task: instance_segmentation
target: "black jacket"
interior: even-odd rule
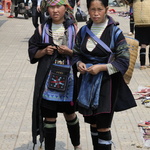
[[[101,90],[99,98],[99,104],[100,104],[96,110],[94,112],[92,108],[91,108],[85,109],[87,108],[79,107],[80,114],[81,113],[84,115],[88,115],[102,113],[110,112],[113,108],[114,111],[122,111],[136,106],[136,103],[131,91],[130,90],[128,86],[125,82],[123,78],[124,73],[127,71],[129,64],[129,53],[126,41],[124,36],[122,32],[121,32],[116,41],[115,46],[112,50],[115,54],[115,59],[111,62],[113,66],[114,66],[120,71],[114,74],[110,75],[106,72],[104,72],[101,85]],[[76,40],[74,48],[74,58],[73,56],[74,63],[78,61],[83,61],[81,62],[88,63],[97,64],[97,61],[92,59],[91,60],[83,54],[84,52],[92,57],[102,57],[109,58],[109,54],[101,45],[97,44],[96,48],[91,52],[86,51],[86,43],[88,38],[88,34],[86,34],[83,40],[81,35],[84,34],[81,32],[82,28],[81,28],[78,33],[76,37]],[[107,26],[101,36],[101,40],[108,46],[110,46],[111,40],[112,30],[115,24],[116,24],[112,18],[108,16],[109,21]],[[91,28],[92,23],[90,20],[87,24],[88,27]],[[108,60],[107,59],[106,62],[102,62],[107,64]],[[81,80],[82,76],[82,74],[80,78]],[[79,84],[81,83],[80,81]]]

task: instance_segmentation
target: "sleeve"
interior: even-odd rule
[[[127,43],[124,36],[122,32],[121,32],[116,41],[115,42],[115,47],[113,53],[114,51],[114,58],[112,62],[111,63],[113,67],[124,75],[127,70],[129,66],[129,56],[130,58],[129,50],[127,44]]]
[[[108,70],[108,74],[111,75],[115,73],[120,72],[111,64],[109,63],[106,65]]]
[[[34,58],[34,57],[36,53],[39,49],[39,48],[38,44],[41,43],[42,43],[42,39],[40,34],[39,33],[38,28],[37,28],[32,36],[29,40],[28,45],[28,53],[30,61],[30,63],[34,64],[35,63],[40,59],[38,59]]]
[[[37,0],[37,6],[40,6],[41,5],[41,1],[43,0]]]

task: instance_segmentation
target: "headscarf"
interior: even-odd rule
[[[63,5],[67,6],[68,9],[72,10],[72,8],[68,2],[68,0],[47,0],[47,7],[52,6],[59,5]]]

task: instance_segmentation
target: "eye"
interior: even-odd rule
[[[94,11],[96,9],[93,8],[90,10]]]
[[[60,8],[61,6],[62,5],[57,5],[57,8]]]
[[[99,7],[99,11],[102,11],[104,9],[100,8]]]

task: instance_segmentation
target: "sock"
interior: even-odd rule
[[[111,136],[111,132],[109,131],[105,132],[98,132],[98,149],[96,150],[111,150],[112,140],[111,142],[112,137]]]
[[[44,140],[45,144],[45,150],[55,150],[55,146],[56,134],[56,121],[52,122],[48,121],[44,121],[44,134],[45,142]]]
[[[97,128],[95,127],[90,126],[91,135],[93,147],[93,150],[97,150],[98,142],[98,135]]]
[[[141,66],[144,66],[145,64],[146,51],[146,48],[141,48],[140,51],[140,60]]]
[[[69,133],[71,141],[74,147],[80,145],[80,132],[79,119],[78,120],[77,115],[73,120],[67,121],[67,126]]]

